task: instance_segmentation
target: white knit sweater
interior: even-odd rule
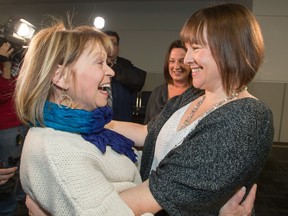
[[[85,141],[80,135],[56,130],[49,128],[31,128],[28,133],[25,142],[22,155],[20,171],[21,182],[26,193],[34,199],[38,201],[41,206],[53,215],[66,216],[80,215],[83,216],[95,215],[106,216],[125,216],[134,215],[130,208],[124,203],[118,195],[119,192],[136,185],[141,182],[141,179],[138,170],[131,160],[125,156],[117,153],[107,146],[106,153],[102,154],[96,147],[89,142]]]

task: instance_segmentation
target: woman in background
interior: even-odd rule
[[[159,114],[166,104],[168,100],[175,96],[177,96],[181,94],[189,88],[192,84],[192,80],[191,71],[189,66],[184,64],[184,58],[187,50],[183,44],[180,40],[174,40],[170,45],[166,54],[163,72],[165,80],[165,83],[158,86],[153,90],[149,99],[147,105],[145,116],[144,124],[146,124],[153,118]]]

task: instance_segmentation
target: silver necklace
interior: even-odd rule
[[[216,104],[210,109],[203,114],[203,116],[205,116],[211,112],[219,107],[226,102],[234,99],[238,97],[239,94],[245,90],[247,90],[247,88],[246,86],[241,89],[239,90],[241,91],[234,92],[229,96],[225,98],[218,103]],[[206,97],[206,95],[203,95],[202,97],[194,107],[183,123],[179,130],[181,130],[189,125],[192,118],[199,108],[204,101]]]
[[[183,123],[179,130],[181,130],[187,126],[189,125],[190,121],[195,113],[199,108],[200,106],[204,101],[206,97],[206,95],[204,95],[203,94],[202,99],[201,98],[195,106],[194,106],[192,110]]]

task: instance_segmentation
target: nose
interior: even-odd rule
[[[175,61],[174,66],[175,69],[177,69],[181,68],[181,64],[182,65],[180,61]]]
[[[105,72],[105,76],[112,77],[116,74],[115,73],[111,67],[110,67],[106,64]]]
[[[192,65],[194,63],[193,52],[192,53],[191,49],[188,49],[185,55],[184,60],[184,64],[188,65]]]

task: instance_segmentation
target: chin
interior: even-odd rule
[[[97,107],[103,107],[107,106],[107,101],[104,103],[105,102],[97,104]]]
[[[102,97],[104,98],[98,98],[98,99],[94,101],[94,105],[97,107],[103,107],[107,105],[108,103],[108,98],[104,97],[106,98]]]

